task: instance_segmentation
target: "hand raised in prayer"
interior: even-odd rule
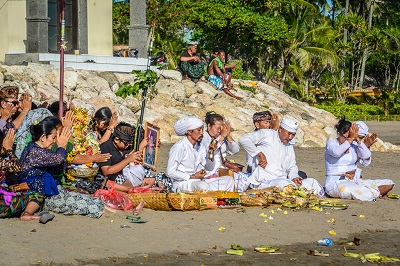
[[[229,121],[226,121],[223,125],[221,129],[221,136],[225,138],[229,136],[231,129],[231,125]]]
[[[279,127],[279,122],[277,114],[273,113],[275,114],[272,114],[270,125],[270,128],[274,130],[277,130]]]
[[[71,134],[71,130],[70,128],[66,128],[64,127],[61,132],[57,132],[57,146],[59,147],[66,148],[69,138],[70,140]]]
[[[21,97],[20,100],[21,104],[20,108],[21,106],[22,111],[27,112],[29,112],[31,110],[32,104],[32,98],[28,93],[24,93]]]
[[[373,133],[373,134],[365,136],[364,141],[364,143],[369,149],[371,145],[372,146],[377,140],[378,135],[375,133]]]
[[[69,110],[69,112],[68,110],[63,118],[62,116],[62,124],[64,128],[69,128],[70,130],[73,126],[73,124],[75,117],[73,111]]]
[[[300,177],[295,177],[297,178],[293,178],[292,180],[296,185],[296,186],[300,187],[302,184],[302,178]]]
[[[142,153],[143,152],[137,151],[136,152],[132,152],[128,154],[128,159],[129,157],[130,161],[136,164],[141,164],[143,162]]]
[[[108,153],[102,154],[103,153],[98,153],[94,155],[93,154],[92,160],[97,163],[109,161],[107,160],[112,156]]]
[[[7,134],[4,138],[3,143],[2,145],[5,150],[11,150],[13,146],[15,138],[15,133],[14,129],[9,129]]]
[[[109,127],[113,129],[115,128],[118,122],[118,114],[117,112],[113,112],[112,116],[109,123]]]
[[[358,124],[354,123],[353,122],[349,130],[349,134],[348,138],[353,139],[353,140],[358,138],[358,132],[359,128]]]
[[[260,152],[256,155],[259,157],[259,163],[258,165],[264,168],[265,168],[267,164],[267,160],[265,155],[263,154],[265,153]]]

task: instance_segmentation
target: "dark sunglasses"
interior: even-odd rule
[[[117,139],[125,145],[123,146],[128,146],[132,144],[131,142],[126,140],[119,139]]]
[[[5,100],[5,101],[14,105],[15,106],[17,106],[19,103],[19,101],[15,100],[16,101]]]

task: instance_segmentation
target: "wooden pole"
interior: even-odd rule
[[[61,5],[60,8],[60,15],[61,29],[60,38],[61,36],[60,43],[60,78],[59,99],[59,112],[58,114],[60,118],[63,117],[63,110],[64,106],[63,104],[64,84],[64,58],[65,42],[64,44],[65,38],[65,0],[60,0]]]

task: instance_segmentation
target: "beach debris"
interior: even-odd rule
[[[192,254],[200,254],[207,255],[211,255],[213,254],[206,250],[195,250],[197,251],[193,251]]]
[[[120,225],[120,228],[131,228],[131,226],[127,225]]]
[[[307,253],[307,255],[318,256],[329,257],[329,253],[323,252],[324,251],[313,250],[309,250]]]
[[[256,247],[254,250],[261,253],[275,253],[280,250],[280,248],[276,246],[266,245],[263,245]],[[282,254],[281,252],[280,254]]]
[[[247,211],[243,208],[240,208],[236,210],[238,214],[239,213],[244,213]]]
[[[268,217],[269,220],[273,220],[274,218],[271,216]]]
[[[343,243],[344,245],[353,246],[355,245],[358,246],[361,244],[361,239],[360,239],[356,237],[355,236],[353,241],[348,241]]]
[[[234,255],[237,255],[242,256],[244,254],[244,250],[240,245],[232,244],[230,250],[229,248],[226,252],[226,254]]]
[[[384,256],[380,255],[380,253],[370,253],[366,254],[358,253],[353,253],[347,252],[346,248],[344,247],[345,253],[344,251],[343,256],[353,258],[357,258],[363,263],[368,261],[369,262],[373,263],[390,262],[400,262],[400,259],[392,257]]]
[[[318,246],[331,246],[333,245],[333,241],[329,238],[326,238],[319,240],[317,243]]]
[[[270,210],[269,212],[273,214],[275,213],[275,210]]]
[[[36,229],[32,229],[28,232],[37,232]]]
[[[336,235],[336,232],[334,230],[330,230],[329,233],[329,234],[334,235]]]
[[[221,226],[219,229],[219,231],[223,231],[227,228]]]
[[[288,215],[286,214],[289,212],[285,211],[283,213],[284,215]]]
[[[268,216],[264,213],[260,213],[259,216],[261,217],[265,217]]]
[[[359,218],[365,218],[365,215],[361,215],[363,214],[359,215]]]
[[[387,197],[391,199],[400,199],[400,194],[387,194]]]
[[[265,224],[266,223],[270,221],[267,219],[264,220]]]

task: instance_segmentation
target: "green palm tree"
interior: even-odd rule
[[[282,45],[280,65],[282,70],[280,89],[283,90],[287,78],[289,67],[292,61],[292,60],[296,61],[301,69],[304,73],[308,72],[307,79],[311,74],[312,72],[318,69],[320,70],[328,66],[328,65],[336,67],[338,62],[339,58],[335,51],[329,46],[332,44],[332,40],[338,37],[332,29],[327,21],[315,19],[315,8],[305,7],[294,9],[292,11],[294,18],[297,18],[292,21],[291,33],[291,37],[286,40]],[[306,81],[305,88],[305,95],[308,96],[308,86]]]

